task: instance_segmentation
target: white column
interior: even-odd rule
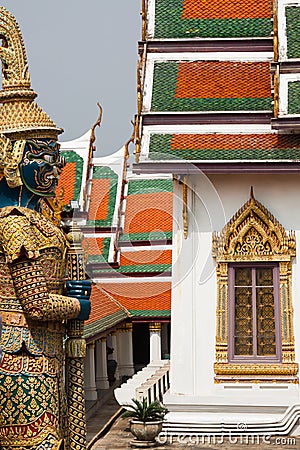
[[[97,394],[95,376],[95,345],[96,344],[92,343],[87,345],[87,351],[85,361],[85,399],[88,400],[92,401],[97,400]]]
[[[109,388],[109,384],[107,374],[107,363],[106,342],[106,337],[102,338],[96,342],[96,383],[97,389],[107,389]]]
[[[120,377],[125,376],[132,376],[134,373],[133,355],[132,332],[132,324],[125,324],[125,325],[118,329],[117,340],[118,345],[119,367],[119,371]]]
[[[168,331],[168,323],[162,323],[161,326],[161,338],[162,354],[162,358],[165,358],[165,355],[170,354],[169,346]]]
[[[155,322],[156,323],[151,323],[149,324],[150,336],[150,363],[153,362],[162,360],[161,359],[161,323]]]

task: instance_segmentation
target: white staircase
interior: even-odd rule
[[[169,360],[159,360],[151,363],[135,374],[118,388],[114,392],[115,398],[120,405],[132,404],[132,398],[140,400],[145,397],[147,398],[149,403],[155,400],[162,400],[162,398],[169,388],[169,376],[170,364]]]

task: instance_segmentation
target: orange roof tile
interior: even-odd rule
[[[114,299],[118,300],[127,310],[171,310],[171,283],[165,282],[147,282],[145,283],[107,283],[101,285],[104,290],[112,295]]]
[[[192,0],[184,0],[182,18],[185,19],[240,19],[271,18],[272,14],[271,1],[267,0],[211,0],[198,1]]]
[[[124,309],[109,295],[98,285],[94,285],[92,288],[91,299],[91,314],[89,320],[85,322],[85,325],[92,323]]]
[[[266,98],[271,97],[271,85],[270,64],[267,62],[247,62],[217,61],[198,61],[194,62],[180,62],[176,90],[176,98]]]
[[[60,176],[56,193],[57,198],[62,191],[63,190],[64,192],[64,203],[68,205],[70,201],[74,199],[74,192],[76,177],[76,162],[68,162],[64,168],[61,175]]]
[[[89,255],[98,255],[103,253],[104,238],[85,238],[83,242],[83,247],[85,248],[86,244],[88,246],[87,249]]]
[[[120,263],[121,266],[139,265],[160,264],[172,264],[172,250],[146,250],[143,251],[128,252],[121,254]]]
[[[160,192],[158,193],[138,194],[130,195],[127,199],[125,220],[124,233],[152,232],[157,231],[168,231],[172,230],[172,192]]]
[[[211,149],[217,150],[256,149],[269,149],[279,147],[279,148],[284,145],[288,148],[295,147],[295,145],[299,146],[296,139],[295,142],[291,142],[290,135],[286,136],[275,134],[176,134],[172,136],[171,143],[171,149],[178,149],[204,150]]]
[[[109,200],[110,188],[110,179],[101,178],[103,179],[93,179],[92,183],[91,196],[91,201],[90,205],[89,210],[88,220],[103,220],[107,219],[108,213]]]

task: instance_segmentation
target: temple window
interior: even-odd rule
[[[296,242],[294,232],[285,230],[276,218],[259,202],[255,199],[251,188],[250,199],[245,203],[226,225],[220,233],[214,232],[212,253],[216,263],[217,293],[216,328],[216,361],[214,365],[215,382],[285,382],[298,383],[298,365],[295,361],[292,291],[292,278],[293,260],[296,254]]]
[[[280,339],[279,304],[279,266],[272,264],[264,263],[266,264],[253,266],[247,264],[239,265],[230,265],[228,269],[229,295],[229,361],[237,362],[256,361],[280,361],[281,354]]]

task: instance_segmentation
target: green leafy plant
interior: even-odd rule
[[[128,410],[121,416],[124,418],[130,418],[135,419],[142,422],[150,422],[164,420],[165,416],[168,412],[167,408],[163,407],[158,401],[151,402],[150,405],[145,397],[140,401],[133,398],[132,400],[133,404],[124,405]]]

